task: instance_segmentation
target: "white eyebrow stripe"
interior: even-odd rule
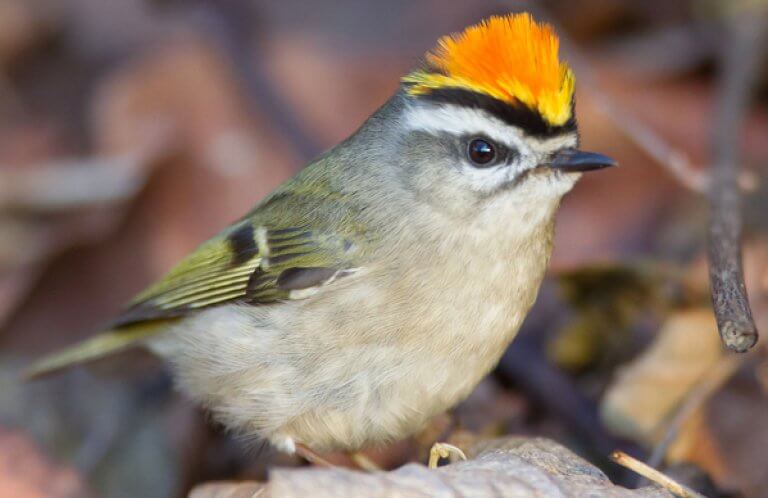
[[[532,145],[535,150],[543,154],[548,154],[565,148],[576,147],[578,143],[578,135],[574,132],[542,139],[535,137],[528,137],[527,139]]]
[[[440,133],[448,133],[458,136],[465,135],[480,134],[525,153],[547,154],[566,147],[575,147],[577,143],[577,136],[575,132],[552,137],[542,138],[527,135],[523,136],[524,132],[520,128],[506,124],[497,118],[480,109],[473,109],[450,104],[442,104],[430,106],[410,106],[405,115],[405,123],[408,128],[433,134]]]
[[[433,134],[442,133],[449,133],[457,136],[479,134],[521,151],[529,151],[529,147],[522,141],[521,133],[519,129],[506,124],[498,119],[479,109],[474,109],[448,104],[428,106],[411,106],[406,110],[405,123],[408,128],[415,131],[422,131]]]

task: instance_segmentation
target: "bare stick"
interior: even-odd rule
[[[264,65],[260,63],[264,49],[262,45],[263,37],[258,36],[258,31],[252,29],[258,20],[253,11],[254,3],[247,0],[204,0],[201,4],[205,27],[225,55],[229,58],[236,75],[245,93],[250,110],[255,114],[263,113],[267,115],[271,126],[289,140],[294,150],[306,161],[314,157],[324,149],[307,130],[288,102],[275,87]]]
[[[677,496],[684,498],[705,498],[704,496],[689,488],[681,484],[657,470],[621,451],[616,451],[611,454],[611,459],[618,464],[623,466],[637,473],[667,490]]]
[[[685,187],[696,192],[705,192],[709,183],[709,178],[707,174],[694,168],[687,154],[681,150],[674,147],[666,141],[650,127],[645,124],[629,111],[617,105],[615,101],[597,88],[586,86],[587,90],[596,109],[605,116],[628,138],[656,162],[666,168],[669,173]]]
[[[574,433],[578,433],[591,447],[595,451],[604,455],[619,445],[617,440],[607,432],[600,420],[595,403],[584,395],[569,377],[548,362],[542,353],[531,340],[525,337],[518,337],[515,342],[515,346],[506,350],[494,374],[504,385],[515,384],[538,404],[550,412],[557,415]]]
[[[696,169],[687,154],[682,150],[673,146],[652,128],[646,124],[630,111],[620,106],[617,102],[601,89],[594,86],[586,85],[586,90],[596,109],[607,118],[629,139],[658,164],[665,168],[678,182],[688,189],[698,193],[708,192],[712,179],[706,171]],[[757,178],[750,172],[741,172],[738,176],[738,185],[745,190],[755,190],[757,183]]]
[[[726,25],[729,35],[721,57],[719,110],[716,114],[713,141],[713,165],[711,169],[712,183],[709,194],[711,212],[708,239],[709,270],[713,307],[722,341],[729,348],[738,352],[744,352],[754,346],[758,338],[758,332],[753,319],[746,292],[741,261],[741,247],[740,243],[742,228],[740,191],[737,184],[738,167],[740,151],[739,142],[744,115],[749,104],[750,90],[757,74],[766,26],[765,8],[759,11],[730,16]]]
[[[749,101],[749,90],[755,78],[765,32],[765,2],[759,2],[752,8],[729,12],[731,35],[726,51],[723,55],[721,96],[714,141],[714,164],[709,175],[694,170],[685,154],[671,146],[649,127],[618,106],[599,88],[590,67],[561,30],[561,43],[580,79],[591,93],[597,108],[633,141],[663,166],[686,187],[698,192],[705,191],[709,193],[712,214],[709,232],[709,257],[712,298],[719,331],[724,344],[733,350],[743,353],[755,345],[758,335],[747,299],[740,256],[741,219],[739,186],[747,186],[754,181],[738,171],[738,148],[739,128]]]
[[[620,104],[600,85],[599,80],[587,58],[569,38],[566,32],[548,12],[537,5],[530,5],[530,10],[534,11],[538,17],[553,25],[558,33],[563,51],[569,63],[576,73],[582,89],[587,93],[596,110],[608,119],[615,127],[681,184],[689,190],[699,193],[707,193],[712,179],[707,171],[696,169],[685,151],[673,145],[628,109]],[[750,191],[756,188],[757,178],[749,172],[742,172],[738,178],[740,187]]]

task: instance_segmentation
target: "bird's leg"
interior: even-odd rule
[[[308,447],[300,443],[296,443],[295,448],[295,454],[299,456],[309,462],[318,466],[325,467],[334,467],[334,465],[316,452]]]
[[[467,457],[461,449],[453,445],[446,443],[440,443],[438,442],[433,445],[430,450],[428,465],[429,469],[434,469],[438,467],[439,460],[442,458],[447,458],[452,462],[459,460],[467,460]]]
[[[362,452],[353,452],[348,454],[350,458],[356,466],[365,471],[370,472],[380,471],[383,470],[379,465]]]

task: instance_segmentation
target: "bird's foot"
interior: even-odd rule
[[[370,472],[374,472],[383,470],[380,466],[365,454],[361,452],[353,452],[349,453],[349,457],[358,468],[365,471]]]
[[[295,454],[312,464],[322,467],[335,467],[333,464],[324,458],[319,454],[305,445],[299,443],[295,443]]]
[[[438,467],[439,460],[442,458],[447,458],[452,463],[459,460],[467,460],[465,453],[459,448],[453,445],[446,443],[438,443],[440,442],[434,444],[430,450],[428,465],[429,469],[434,469]]]

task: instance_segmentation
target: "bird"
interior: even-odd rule
[[[440,39],[413,71],[403,76],[393,96],[377,110],[352,135],[317,158],[258,203],[251,211],[197,248],[164,277],[137,295],[103,332],[34,363],[26,373],[31,378],[137,346],[146,347],[169,362],[177,387],[204,407],[228,430],[265,441],[279,450],[312,459],[327,451],[353,452],[408,437],[423,428],[430,420],[463,400],[500,359],[534,303],[552,252],[555,216],[562,199],[584,173],[617,164],[606,155],[580,150],[575,108],[573,71],[559,56],[559,40],[553,28],[525,13],[494,16]]]

